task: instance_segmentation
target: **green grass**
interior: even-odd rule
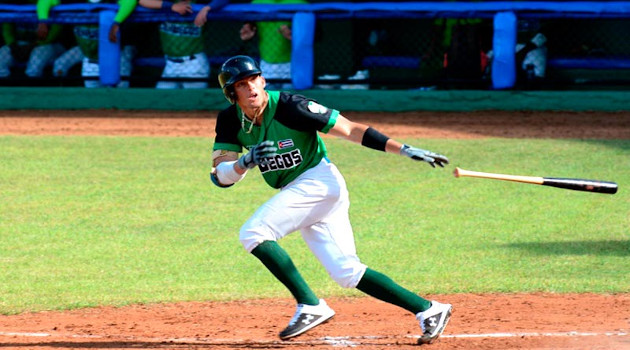
[[[286,297],[290,296],[255,259],[244,251],[238,240],[238,227],[275,191],[267,187],[257,172],[252,172],[239,185],[220,190],[209,181],[211,139],[196,138],[32,137],[0,137],[0,313],[171,301]],[[351,213],[358,250],[364,262],[421,294],[472,292],[630,292],[630,246],[630,140],[613,141],[493,139],[479,140],[405,140],[412,144],[446,154],[453,162],[445,169],[431,169],[428,165],[370,150],[340,140],[327,138],[330,157],[346,176],[351,196]],[[592,178],[619,182],[620,191],[613,196],[492,180],[452,177],[454,166],[474,170],[536,176]],[[298,234],[293,234],[282,242],[312,286],[322,296],[361,295],[336,285],[306,248]]]

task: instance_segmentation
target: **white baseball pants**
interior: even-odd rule
[[[305,172],[262,205],[242,227],[240,231],[240,240],[248,253],[264,241],[276,241],[295,231],[300,231],[305,242],[333,279],[342,287],[353,288],[359,283],[367,267],[358,258],[348,212],[349,206],[349,197],[344,178],[335,165],[323,159],[317,166]]]
[[[260,67],[262,72],[265,79],[291,79],[291,62],[283,63],[270,63],[266,61],[261,59],[260,63]],[[271,83],[267,82],[267,90],[292,90],[292,83]]]
[[[166,59],[165,67],[162,74],[162,78],[208,78],[210,74],[210,63],[206,53],[198,53],[190,56]],[[180,82],[176,81],[159,81],[155,87],[159,89],[176,89],[180,88],[189,89],[200,89],[207,88],[208,83],[204,81],[184,81]]]
[[[124,78],[128,79],[131,73],[133,67],[132,62],[136,52],[136,47],[129,45],[122,47],[120,54],[120,74],[121,80],[116,87],[121,88],[129,88],[129,81]],[[100,71],[98,63],[92,61],[86,57],[84,57],[82,63],[82,69],[81,73],[83,77],[91,78],[100,77]],[[98,79],[88,79],[84,81],[84,86],[87,88],[98,88],[103,86]]]
[[[56,57],[62,53],[64,49],[62,45],[57,43],[40,45],[33,48],[26,63],[25,75],[29,77],[39,77],[43,76],[44,70],[47,66],[53,63]],[[11,73],[10,68],[14,65],[15,61],[12,54],[9,46],[5,45],[0,50],[0,77],[8,77]]]

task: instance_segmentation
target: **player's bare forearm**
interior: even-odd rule
[[[340,137],[355,143],[359,143],[364,146],[373,149],[389,153],[407,156],[414,160],[418,160],[428,162],[433,168],[437,165],[441,167],[449,163],[448,158],[440,154],[403,144],[379,132],[379,131],[364,124],[353,122],[344,117],[339,115],[335,124],[328,134]]]
[[[387,142],[386,145],[386,152],[395,154],[400,155],[400,152],[403,144],[402,143],[390,138]]]
[[[367,125],[360,123],[351,121],[341,115],[339,115],[334,127],[329,132],[330,135],[336,136],[358,144],[363,144],[366,133],[370,127]],[[402,146],[402,143],[390,138],[385,141],[384,151],[388,153],[399,154]]]

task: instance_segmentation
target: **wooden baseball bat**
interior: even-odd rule
[[[454,172],[454,177],[471,177],[501,180],[548,186],[566,189],[599,193],[614,194],[617,192],[618,186],[616,182],[603,181],[584,179],[562,178],[541,177],[513,175],[490,173],[466,170],[457,167]]]

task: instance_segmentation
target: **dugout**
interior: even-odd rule
[[[210,33],[206,47],[211,66],[210,88],[217,88],[216,71],[223,60],[232,55],[244,53],[257,56],[256,42],[242,43],[238,37],[238,30],[244,20],[293,20],[297,13],[306,14],[314,20],[312,37],[295,50],[311,58],[311,64],[295,63],[296,71],[305,72],[299,85],[301,89],[333,89],[345,94],[348,90],[395,90],[408,92],[434,90],[489,90],[505,89],[526,91],[539,90],[626,90],[630,81],[630,45],[623,35],[629,30],[630,3],[623,1],[575,2],[571,1],[448,1],[342,2],[316,0],[307,5],[280,5],[276,6],[252,5],[247,1],[234,1],[219,13],[211,13],[206,31]],[[125,35],[137,48],[131,80],[131,88],[152,88],[164,64],[156,28],[162,20],[192,20],[192,16],[184,17],[138,8],[128,20],[131,30]],[[515,45],[526,43],[539,31],[547,37],[547,73],[544,80],[527,81],[518,70],[519,59]],[[23,62],[12,66],[11,76],[0,79],[0,87],[81,87],[82,80],[77,65],[64,77],[54,77],[48,70],[43,78],[34,79],[22,76]],[[56,6],[49,21],[67,26],[83,23],[98,23],[100,11],[115,11],[116,5],[80,3]],[[11,5],[6,2],[0,5],[0,23],[37,23],[33,5]],[[369,76],[354,80],[358,71],[369,71]],[[500,59],[488,60],[488,52],[500,53]],[[65,46],[71,45],[71,38],[65,36]]]

